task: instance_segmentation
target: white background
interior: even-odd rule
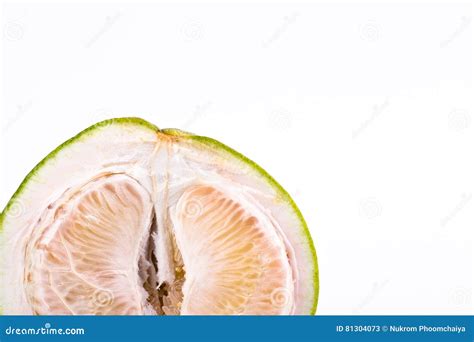
[[[290,4],[285,5],[259,4],[107,4],[30,5],[5,3],[2,16],[3,72],[1,183],[0,207],[4,206],[29,170],[52,149],[91,124],[108,117],[140,116],[163,128],[175,127],[218,139],[250,157],[272,174],[294,197],[307,220],[317,248],[320,271],[319,314],[473,314],[474,144],[472,69],[472,14],[470,5],[440,4]]]

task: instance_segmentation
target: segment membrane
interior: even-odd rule
[[[155,280],[156,262],[151,255],[159,255],[152,244],[154,234],[153,205],[149,193],[130,177],[123,175],[111,175],[92,182],[64,198],[50,213],[49,222],[38,227],[32,243],[28,244],[25,277],[27,298],[35,314],[86,314],[99,315],[140,314],[225,315],[245,314],[250,315],[292,314],[294,307],[294,287],[292,273],[285,246],[270,218],[248,198],[241,193],[230,193],[208,185],[195,185],[185,189],[176,204],[172,204],[170,210],[173,235],[171,248],[175,256],[175,282],[158,284]],[[146,265],[146,270],[137,265]]]
[[[51,224],[39,229],[33,245],[29,245],[27,254],[25,279],[27,298],[36,314],[90,314],[94,315],[115,314],[141,314],[144,310],[138,276],[138,260],[142,241],[149,229],[152,204],[148,193],[133,179],[124,175],[114,175],[90,183],[76,193],[66,202],[57,207]]]
[[[186,279],[183,290],[184,297],[181,314],[200,315],[248,314],[253,315],[263,314],[268,315],[291,313],[294,301],[294,288],[291,271],[284,244],[270,221],[257,212],[257,208],[243,198],[234,197],[212,186],[198,185],[187,189],[177,203],[174,218],[176,237],[186,269]]]

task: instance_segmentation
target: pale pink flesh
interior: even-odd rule
[[[25,274],[26,294],[35,314],[141,314],[145,312],[146,295],[138,275],[138,260],[144,238],[148,238],[152,207],[150,196],[135,180],[123,175],[115,175],[90,184],[69,199],[68,203],[56,209],[55,220],[43,230],[33,246],[29,247],[32,251]],[[277,234],[275,229],[229,195],[211,186],[202,185],[190,187],[184,191],[176,205],[174,227],[176,240],[184,262],[185,278],[183,303],[178,303],[181,308],[181,314],[267,314],[291,314],[294,302],[294,287],[291,267],[288,260],[284,244]]]
[[[140,242],[148,225],[151,203],[146,192],[133,180],[124,176],[116,176],[86,190],[72,199],[73,203],[57,227],[48,227],[36,244],[30,272],[26,274],[26,284],[30,302],[36,314],[139,314],[143,312],[141,294],[138,286],[137,263]]]
[[[181,249],[187,274],[183,291],[185,295],[181,314],[200,315],[221,315],[238,314],[261,315],[290,314],[294,299],[291,271],[283,243],[275,234],[273,227],[267,227],[237,202],[212,186],[194,186],[185,192],[177,206],[177,229],[176,237]]]

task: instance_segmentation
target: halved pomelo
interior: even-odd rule
[[[304,219],[287,192],[270,176],[252,161],[217,141],[172,129],[161,130],[146,121],[136,118],[121,118],[101,122],[87,129],[57,148],[30,172],[1,214],[0,223],[2,244],[0,305],[4,314],[182,315],[266,315],[315,314],[318,295],[318,273],[315,250]]]

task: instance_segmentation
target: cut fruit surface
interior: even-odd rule
[[[104,121],[88,129],[59,147],[32,170],[0,216],[2,246],[0,262],[1,277],[0,306],[4,314],[68,315],[73,314],[116,315],[270,315],[315,314],[318,294],[318,274],[315,250],[303,217],[290,197],[276,181],[252,161],[214,140],[170,129],[160,130],[142,119],[125,118]]]
[[[290,314],[294,300],[291,268],[287,258],[285,246],[270,222],[264,222],[240,203],[214,188],[209,186],[197,186],[186,191],[178,203],[176,210],[176,235],[187,271],[187,281],[183,290],[185,301],[182,307],[182,314]],[[287,297],[284,303],[277,303],[272,292],[276,290]]]
[[[60,205],[52,215],[55,219],[50,221],[46,227],[38,227],[26,254],[25,287],[28,300],[35,314],[138,314],[143,312],[137,268],[142,238],[148,229],[151,217],[152,203],[147,192],[134,180],[122,175],[113,175],[93,182],[70,196],[66,205]]]

